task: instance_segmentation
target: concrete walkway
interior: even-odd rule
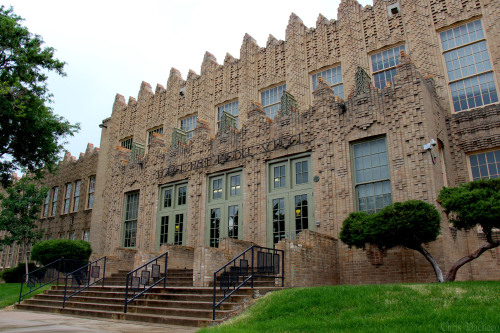
[[[189,327],[169,325],[157,325],[146,323],[146,324],[126,322],[114,320],[101,320],[38,312],[34,312],[15,310],[12,306],[4,309],[0,310],[0,332],[16,333],[37,332],[80,332],[84,333],[93,332],[114,332],[135,333],[143,331],[149,333],[179,332],[182,333],[195,333],[198,329]]]

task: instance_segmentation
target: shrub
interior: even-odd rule
[[[44,265],[46,265],[60,258],[67,259],[86,261],[91,257],[92,250],[89,242],[78,240],[58,239],[53,240],[48,240],[39,242],[34,245],[31,254],[31,259],[39,262]]]
[[[22,278],[26,272],[25,263],[19,263],[17,267],[9,268],[10,269],[5,269],[1,272],[0,273],[0,278],[4,280],[7,283],[20,283],[22,282]],[[37,269],[37,267],[34,263],[30,262],[29,264],[28,262],[28,268],[29,272],[31,272]]]

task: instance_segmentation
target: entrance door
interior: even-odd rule
[[[165,244],[184,245],[186,241],[187,203],[187,183],[178,183],[160,187],[160,197],[158,219],[158,223],[159,245]]]

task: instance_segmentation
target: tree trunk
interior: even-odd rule
[[[498,247],[500,244],[500,242],[492,243],[488,242],[488,243],[483,244],[480,248],[470,255],[466,256],[462,258],[456,262],[455,263],[449,271],[446,277],[446,282],[450,282],[455,281],[456,275],[459,269],[460,268],[467,263],[473,260],[478,258],[481,254],[488,250]]]
[[[26,241],[24,245],[25,259],[25,263],[26,277],[26,281],[24,282],[28,283],[29,279],[28,261],[28,255],[27,246]]]
[[[433,268],[437,278],[438,282],[444,282],[443,278],[443,274],[437,262],[433,257],[422,245],[423,244],[419,244],[413,249],[420,253],[429,261]]]

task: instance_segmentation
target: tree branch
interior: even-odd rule
[[[492,243],[489,242],[484,244],[472,254],[464,257],[457,261],[452,267],[447,274],[445,282],[450,282],[455,281],[458,270],[464,265],[471,261],[476,259],[483,253],[488,250],[498,247],[500,244],[500,242]]]

